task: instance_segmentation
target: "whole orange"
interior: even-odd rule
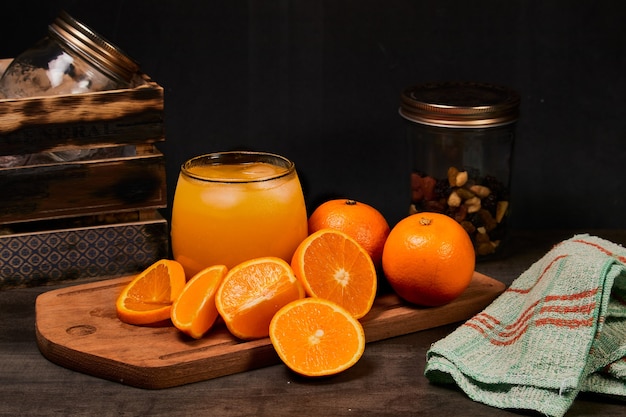
[[[344,232],[358,242],[368,253],[377,269],[381,266],[382,255],[385,242],[390,232],[390,227],[384,216],[376,208],[364,203],[349,199],[335,199],[324,202],[316,208],[309,218],[308,223],[309,235],[326,227]]]
[[[424,306],[439,306],[449,303],[462,294],[469,285],[473,275],[475,264],[475,253],[470,237],[460,224],[445,214],[426,212],[420,212],[407,217],[398,222],[391,231],[385,243],[382,259],[383,272],[394,291],[402,298],[411,303]]]

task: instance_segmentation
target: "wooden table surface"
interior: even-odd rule
[[[40,294],[63,285],[0,291],[0,416],[28,416],[47,415],[70,416],[158,416],[197,415],[230,416],[265,415],[278,416],[409,415],[432,416],[515,416],[524,414],[490,407],[470,400],[458,388],[433,385],[423,376],[426,352],[431,344],[447,335],[457,327],[459,323],[368,344],[362,358],[354,367],[339,375],[322,379],[305,379],[292,374],[283,364],[163,390],[149,390],[131,387],[69,370],[46,360],[38,350],[34,333],[35,299]],[[521,231],[513,233],[512,254],[504,259],[478,263],[475,269],[508,285],[554,244],[573,235],[579,231]],[[597,396],[581,394],[566,416],[626,416],[626,403]],[[594,230],[589,233],[626,245],[626,230]]]

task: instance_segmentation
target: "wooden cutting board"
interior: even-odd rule
[[[36,335],[39,348],[44,357],[66,368],[133,386],[150,389],[161,389],[209,379],[279,363],[279,359],[268,338],[252,341],[240,341],[229,334],[223,323],[218,323],[203,339],[195,340],[184,335],[169,323],[156,327],[143,327],[130,325],[120,322],[116,315],[115,300],[122,289],[134,276],[129,276],[59,289],[41,294],[36,301]],[[475,272],[470,287],[457,299],[444,307],[424,308],[407,305],[394,294],[378,296],[371,311],[361,320],[368,343],[468,319],[489,305],[505,288],[505,284]]]

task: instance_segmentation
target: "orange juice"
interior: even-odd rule
[[[171,227],[173,257],[182,264],[188,278],[208,266],[222,264],[230,268],[243,261],[262,256],[277,256],[289,262],[297,246],[307,236],[307,215],[301,186],[293,162],[277,155],[254,152],[226,152],[196,157],[186,162],[181,169],[174,196]]]

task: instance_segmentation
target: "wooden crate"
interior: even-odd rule
[[[0,155],[28,154],[37,152],[81,148],[94,148],[127,144],[143,144],[164,141],[163,110],[163,88],[153,81],[144,73],[133,78],[133,88],[78,94],[15,99],[0,99]],[[12,60],[0,59],[0,76]]]
[[[149,148],[140,151],[133,157],[118,157],[53,164],[0,168],[0,193],[3,197],[0,201],[0,224],[114,212],[150,208],[157,209],[166,207],[167,201],[164,156],[154,148]]]
[[[35,286],[96,277],[101,278],[113,277],[136,273],[144,269],[155,261],[168,256],[168,224],[155,210],[146,212],[132,212],[64,219],[53,221],[13,224],[14,229],[8,234],[0,235],[0,290],[10,288]]]
[[[0,157],[19,158],[21,164],[0,166],[0,249],[0,289],[10,286],[36,284],[86,276],[108,276],[137,272],[158,258],[167,255],[167,224],[157,211],[167,206],[165,159],[157,145],[165,140],[163,89],[146,75],[136,75],[132,88],[91,93],[0,100]],[[52,248],[50,242],[66,248],[76,244],[86,246],[85,239],[101,245],[124,246],[120,251],[101,251],[110,254],[108,270],[104,266],[106,256],[91,257],[94,248],[77,257],[76,253]],[[88,151],[89,155],[78,160],[62,161],[54,156],[66,151]],[[135,235],[152,244],[143,246],[123,237],[111,242],[108,237],[117,233],[120,237]],[[0,60],[0,74],[11,61]],[[126,267],[115,254],[124,253]]]

